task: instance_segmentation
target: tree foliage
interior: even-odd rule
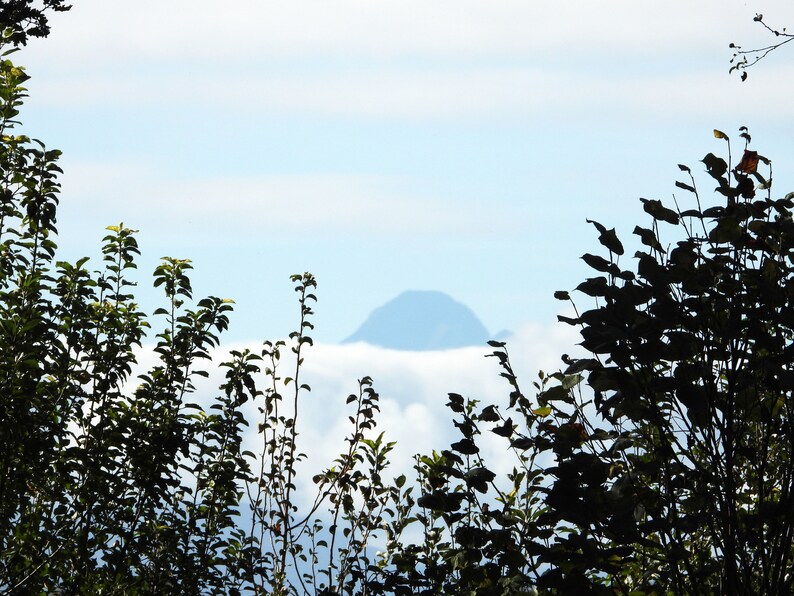
[[[462,437],[447,450],[417,460],[423,491],[415,503],[425,511],[416,517],[426,529],[424,545],[394,544],[392,554],[402,592],[494,594],[530,592],[593,594],[791,593],[792,585],[794,406],[794,320],[791,315],[794,298],[794,195],[771,199],[771,161],[749,149],[750,135],[740,130],[746,148],[737,165],[710,153],[702,161],[716,188],[716,200],[705,206],[689,167],[679,166],[686,179],[675,184],[688,195],[689,208],[641,199],[651,224],[633,229],[639,243],[631,270],[620,266],[626,248],[615,231],[593,221],[606,255],[585,254],[583,258],[596,274],[578,285],[577,291],[596,301],[594,307],[561,320],[580,327],[586,358],[565,358],[566,370],[538,379],[534,403],[521,392],[503,343],[492,343],[512,391],[506,412],[451,393],[449,404]],[[500,479],[481,458],[479,445],[485,432],[502,437],[516,461],[511,473]],[[570,302],[569,292],[557,292],[557,298]],[[717,130],[715,136],[729,143],[728,136]]]
[[[0,31],[5,32],[7,41],[16,46],[25,45],[30,37],[45,37],[49,35],[50,29],[47,13],[48,11],[63,12],[70,10],[72,5],[65,4],[65,0],[3,0],[0,4]]]
[[[355,412],[347,450],[319,477],[315,506],[299,515],[295,495],[299,463],[304,457],[297,448],[299,403],[309,388],[300,379],[304,350],[310,343],[314,278],[309,274],[293,276],[300,304],[299,327],[288,342],[265,343],[259,353],[233,351],[221,365],[226,379],[213,400],[194,400],[196,379],[207,376],[206,366],[227,324],[232,301],[215,297],[193,299],[189,260],[166,257],[154,271],[154,286],[162,291],[164,304],[149,317],[135,303],[133,277],[139,250],[134,231],[121,225],[107,227],[100,268],[92,270],[86,257],[74,263],[56,260],[59,153],[17,132],[17,117],[24,95],[25,71],[13,64],[7,51],[0,63],[0,356],[0,591],[15,593],[171,593],[175,594],[294,593],[299,586],[332,594],[367,579],[367,542],[380,521],[389,492],[380,479],[391,446],[379,436],[365,437],[374,426],[378,397],[365,378],[349,401]],[[155,363],[135,379],[130,378],[148,330],[153,329]],[[241,413],[248,402],[256,403],[259,453],[251,452],[245,444],[249,422]],[[293,374],[281,378],[285,350],[291,349]]]
[[[593,357],[571,361],[568,372],[585,373],[596,411],[608,426],[609,442],[605,444],[597,430],[582,440],[606,474],[582,500],[588,511],[600,512],[583,524],[579,521],[574,535],[587,538],[598,557],[619,547],[619,572],[589,577],[589,581],[676,592],[784,593],[791,592],[792,536],[794,421],[792,417],[792,298],[794,233],[792,196],[771,199],[771,161],[746,147],[751,137],[742,129],[745,150],[736,165],[710,153],[702,161],[715,184],[718,202],[704,207],[688,166],[678,166],[688,179],[675,185],[693,198],[690,209],[669,208],[656,200],[642,200],[652,220],[650,227],[634,229],[644,247],[635,254],[637,272],[623,270],[618,263],[624,247],[609,232],[596,223],[609,258],[585,257],[598,274],[582,283],[578,290],[598,300],[598,306],[566,322],[582,326],[582,345]],[[575,502],[558,508],[561,519],[575,518]],[[678,240],[664,242],[662,227],[677,229]],[[601,499],[614,506],[595,509]],[[715,135],[729,143],[727,135],[715,130]],[[555,486],[568,476],[558,473]]]

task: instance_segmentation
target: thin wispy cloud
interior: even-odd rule
[[[380,119],[452,121],[463,117],[498,121],[513,118],[526,120],[554,114],[581,121],[586,114],[599,113],[604,117],[638,117],[670,120],[730,117],[738,108],[765,105],[764,117],[779,117],[794,112],[786,98],[794,89],[794,66],[776,66],[767,76],[775,79],[778,101],[769,102],[769,88],[763,84],[739,86],[737,80],[711,68],[692,73],[641,73],[629,79],[598,72],[587,74],[562,69],[552,72],[535,68],[477,67],[439,71],[394,69],[388,71],[343,68],[319,73],[273,73],[223,74],[213,76],[211,85],[202,77],[185,74],[137,74],[121,79],[114,76],[52,80],[35,84],[42,104],[105,107],[109,104],[132,107],[157,106],[163,108],[190,105],[192,109],[233,110],[248,114],[277,114],[340,117],[350,119]],[[694,97],[712,96],[716,100],[706,103],[693,102]]]
[[[678,10],[670,6],[622,1],[605,4],[582,1],[545,5],[514,1],[496,3],[466,2],[285,2],[243,1],[221,7],[215,2],[144,2],[136,7],[88,1],[58,19],[52,39],[29,49],[32,65],[46,70],[46,80],[30,82],[39,102],[62,106],[186,106],[257,113],[387,119],[415,119],[576,117],[585,113],[655,117],[686,112],[688,118],[729,114],[739,101],[760,102],[770,93],[762,81],[738,91],[736,78],[727,78],[728,42],[746,38],[753,12],[740,3],[703,2]],[[783,22],[794,20],[794,10],[776,2],[771,15]],[[777,93],[787,95],[780,85],[793,79],[790,67],[774,77]],[[777,102],[774,109],[790,114],[788,104]],[[705,94],[724,101],[694,102]],[[692,61],[691,56],[712,56],[707,62]],[[719,27],[703,26],[719,18]]]
[[[695,3],[640,3],[624,0],[596,3],[585,0],[541,4],[516,0],[488,3],[475,0],[442,0],[430,3],[419,0],[389,0],[375,3],[362,0],[283,2],[260,0],[239,0],[232,4],[220,4],[211,0],[161,2],[145,0],[131,4],[108,3],[101,0],[83,0],[67,15],[59,18],[50,44],[57,44],[59,36],[78,34],[79,39],[59,61],[65,63],[74,56],[108,64],[133,55],[136,61],[184,59],[199,62],[233,56],[236,61],[251,62],[287,55],[363,53],[386,56],[417,54],[447,57],[466,57],[544,53],[593,52],[603,48],[649,52],[684,52],[703,47],[727,34],[746,29],[746,20],[757,11],[767,11],[768,16],[790,21],[794,11],[788,3],[760,2],[749,8],[746,3],[711,0]],[[718,18],[720,27],[703,27]]]
[[[309,233],[314,236],[352,234],[364,237],[486,237],[519,231],[520,206],[501,204],[498,197],[485,197],[477,203],[449,195],[430,195],[415,181],[408,178],[368,175],[336,175],[328,174],[195,177],[177,180],[169,179],[169,173],[140,164],[100,163],[71,163],[63,178],[72,205],[89,209],[95,219],[113,221],[114,214],[123,211],[125,217],[148,230],[170,227],[186,221],[194,226],[205,226],[209,238],[221,228],[238,234],[253,233],[287,237]]]

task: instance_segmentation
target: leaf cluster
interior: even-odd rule
[[[0,29],[3,33],[4,42],[13,44],[14,46],[25,45],[30,37],[45,37],[49,35],[50,30],[47,11],[62,12],[69,11],[72,7],[63,0],[4,0],[0,5]]]
[[[595,273],[575,289],[596,303],[580,313],[567,291],[556,292],[557,299],[571,302],[576,316],[559,316],[562,322],[579,327],[587,357],[563,358],[565,369],[550,376],[540,373],[533,402],[521,392],[504,344],[491,342],[511,391],[506,410],[450,393],[448,404],[461,437],[447,449],[417,458],[419,497],[403,494],[405,520],[422,526],[421,539],[409,545],[392,538],[387,584],[396,593],[590,593],[594,594],[789,593],[792,589],[794,441],[794,352],[791,348],[794,337],[794,196],[771,198],[771,161],[748,148],[751,135],[742,127],[743,153],[738,163],[731,164],[730,138],[718,130],[714,136],[726,142],[728,160],[709,153],[702,162],[715,188],[717,203],[704,207],[690,167],[678,166],[686,178],[675,185],[689,196],[690,209],[642,198],[650,224],[634,228],[638,246],[631,269],[620,266],[627,249],[615,230],[591,221],[607,254],[582,257]],[[481,447],[496,436],[515,460],[511,472],[500,474],[483,459]]]

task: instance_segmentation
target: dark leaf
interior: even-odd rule
[[[479,449],[476,445],[472,439],[465,438],[455,443],[452,443],[451,446],[452,449],[460,453],[467,455],[472,455],[478,453]]]
[[[679,217],[677,213],[669,208],[664,207],[660,200],[652,200],[641,198],[644,210],[655,219],[675,225],[679,223]]]
[[[653,230],[635,226],[633,234],[640,236],[642,243],[660,252],[664,252],[663,248],[659,242],[654,231]]]
[[[586,254],[581,257],[591,268],[601,272],[619,272],[619,269],[614,264],[600,256],[590,254]]]
[[[702,162],[706,165],[707,171],[713,178],[724,183],[723,175],[727,172],[728,167],[726,162],[721,158],[720,158],[710,153],[703,158]]]
[[[492,430],[492,432],[500,436],[505,437],[510,437],[513,433],[513,423],[511,418],[508,418],[502,425],[494,427]]]
[[[610,286],[607,279],[604,277],[596,277],[594,278],[590,278],[578,285],[576,289],[590,296],[597,297],[603,297],[608,294]]]
[[[480,420],[488,422],[494,422],[500,420],[499,415],[497,411],[496,406],[490,405],[484,408],[480,414],[479,417]]]
[[[604,246],[617,255],[621,255],[625,252],[622,244],[618,238],[614,229],[607,230],[603,225],[598,222],[588,219],[587,222],[593,224],[599,232],[599,242]]]
[[[449,401],[447,405],[453,412],[460,413],[464,413],[464,401],[463,397],[459,394],[455,393],[448,393]]]

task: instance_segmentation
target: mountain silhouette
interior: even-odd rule
[[[341,343],[363,342],[392,349],[418,351],[449,349],[477,345],[482,346],[489,338],[489,333],[473,312],[466,306],[456,301],[446,294],[436,291],[406,291],[372,312],[358,330]]]

